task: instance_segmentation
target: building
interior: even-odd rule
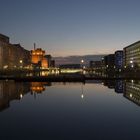
[[[9,39],[10,41],[9,37],[6,36],[2,34],[0,34],[0,41],[4,43],[8,43],[7,44],[10,42]]]
[[[102,64],[102,70],[106,70],[107,66],[107,55],[101,58],[103,59],[101,60]]]
[[[124,53],[124,68],[131,69],[135,69],[133,68],[138,69],[140,70],[140,41],[139,41],[137,42],[136,42],[128,46],[123,49]]]
[[[54,68],[55,66],[55,60],[52,60],[52,56],[49,54],[50,55],[45,55],[46,60],[47,58],[48,64],[49,69],[50,68]]]
[[[45,56],[45,51],[40,48],[36,48],[38,49],[34,48],[34,50],[31,50],[31,62],[35,67],[39,67],[40,68],[45,69],[49,67],[48,60]]]
[[[114,68],[115,64],[115,55],[113,54],[109,54],[107,57],[107,67],[111,69]]]
[[[51,60],[51,62],[50,67],[54,68],[55,66],[55,60]]]
[[[136,82],[132,80],[130,81],[125,82],[124,87],[124,97],[131,101],[140,106],[140,82],[138,81]]]
[[[51,55],[45,55],[44,57],[47,59],[48,63],[48,67],[51,67],[51,63],[52,57]]]
[[[98,68],[101,68],[102,66],[102,62],[100,61],[90,61],[89,67],[92,68],[96,68],[94,69]]]
[[[116,70],[120,70],[123,69],[123,50],[119,50],[115,52],[115,68]]]
[[[12,49],[13,53],[12,51],[10,56],[11,60],[13,58],[12,62],[14,62],[16,65],[15,66],[23,68],[22,67],[30,66],[31,62],[31,60],[30,51],[29,51],[25,49],[19,44],[13,44],[13,51]],[[13,64],[10,65],[12,66]]]
[[[41,61],[41,65],[42,69],[48,68],[49,67],[48,62],[48,61],[44,56]]]
[[[42,62],[42,58],[43,59],[45,55],[45,51],[40,48],[36,48],[38,49],[31,50],[31,62],[34,64],[38,64],[41,60]]]
[[[115,62],[115,54],[111,54],[104,56],[102,59],[102,66],[104,70],[110,71],[114,70]]]
[[[9,40],[9,37],[8,37],[4,35],[0,34],[0,70],[5,69],[9,69],[24,68],[28,66],[29,66],[30,62],[30,52],[22,47],[21,46],[20,44],[11,44]]]

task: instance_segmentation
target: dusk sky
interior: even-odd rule
[[[140,0],[0,0],[0,33],[4,34],[10,37],[12,43],[20,43],[25,48],[29,50],[33,48],[34,41],[38,46],[46,50],[46,52],[55,56],[80,55],[93,54],[97,54],[114,53],[115,50],[121,49],[126,46],[139,40],[140,40]]]

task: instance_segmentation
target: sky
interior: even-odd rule
[[[33,45],[35,41],[37,47],[44,49],[48,54],[52,54],[52,56],[84,55],[91,54],[103,54],[114,53],[115,50],[119,50],[139,40],[140,40],[140,0],[0,0],[0,33],[9,36],[11,43],[20,43],[24,48],[29,50],[33,49]]]

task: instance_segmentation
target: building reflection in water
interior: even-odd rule
[[[36,94],[41,93],[45,90],[46,90],[45,86],[51,86],[51,83],[45,82],[30,82],[32,83],[26,82],[17,82],[13,81],[9,80],[11,81],[0,81],[0,111],[4,110],[9,107],[10,107],[10,102],[14,100],[21,100],[25,94],[29,93],[30,92],[35,95]]]
[[[42,93],[45,89],[44,83],[42,82],[31,82],[31,86],[30,89],[32,94],[37,93]]]
[[[114,81],[105,81],[104,80],[103,85],[109,87],[107,88],[115,89],[113,90],[117,93],[123,93],[123,96],[134,103],[140,106],[140,81],[131,80],[129,81],[118,80]]]
[[[106,86],[111,89],[114,89],[115,93],[123,93],[124,87],[123,80],[112,80],[114,81],[110,80],[112,81],[104,81],[102,82],[104,86]]]
[[[68,84],[70,85],[74,83],[59,83],[41,82],[30,82],[32,83],[27,82],[23,82],[7,81],[0,81],[0,111],[1,111],[9,107],[10,107],[10,102],[13,100],[19,100],[26,94],[30,92],[35,98],[37,94],[43,93],[43,91],[45,91],[47,86],[55,85],[59,85],[64,84],[62,85]],[[120,94],[121,93],[123,94],[123,98],[124,97],[138,105],[140,105],[140,81],[133,81],[135,80],[127,81],[117,80],[115,81],[88,81],[85,83],[92,84],[102,84],[105,86],[106,86],[111,89],[114,89],[115,92]],[[81,97],[83,100],[84,96],[84,83],[82,83],[82,88],[81,86],[82,92]],[[76,84],[75,82],[74,84]],[[78,82],[77,84],[79,84]]]
[[[31,82],[30,85],[30,90],[32,95],[34,95],[35,100],[36,98],[36,94],[40,94],[44,91],[46,90],[46,86],[51,86],[51,83],[49,82]]]
[[[133,80],[129,81],[128,81],[124,83],[124,97],[138,105],[140,105],[140,81],[136,81]]]
[[[115,92],[118,93],[123,93],[124,87],[123,81],[121,80],[116,80],[115,83]]]
[[[0,111],[1,111],[9,107],[10,105],[10,101],[15,100],[20,100],[24,95],[30,91],[30,87],[29,83],[17,82],[19,83],[12,81],[0,81]]]

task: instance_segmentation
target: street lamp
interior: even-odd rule
[[[83,66],[84,60],[82,59],[81,61],[82,73],[83,75]]]
[[[84,63],[84,60],[82,58],[81,63]]]
[[[19,61],[21,65],[23,62],[22,60]]]
[[[83,70],[83,65],[84,61],[82,58],[81,63],[81,64]]]

